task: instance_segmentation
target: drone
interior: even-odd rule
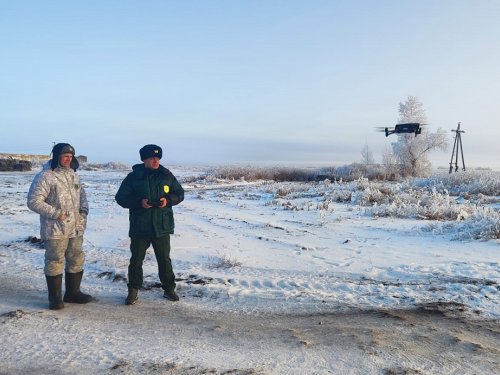
[[[401,123],[395,125],[394,129],[391,129],[387,127],[380,127],[376,129],[381,132],[385,132],[386,137],[392,134],[410,133],[414,133],[415,135],[416,136],[422,132],[422,127],[420,127],[426,124],[414,123]]]

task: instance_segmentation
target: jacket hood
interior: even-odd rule
[[[75,156],[75,151],[73,147],[69,144],[67,143],[58,143],[53,147],[52,152],[52,158],[50,162],[51,168],[53,170],[59,166],[59,158],[61,154],[67,153],[71,153],[73,156],[70,166],[75,172],[79,168],[79,163]]]
[[[49,160],[42,165],[42,169],[43,171],[47,170],[52,169],[51,166],[52,159],[51,161],[51,159]]]

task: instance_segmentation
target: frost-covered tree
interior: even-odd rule
[[[405,133],[401,134],[397,134],[398,138],[397,142],[392,144],[393,153],[400,167],[400,173],[405,176],[424,176],[430,174],[432,166],[428,159],[428,154],[432,151],[439,149],[445,151],[448,146],[448,142],[445,131],[441,129],[434,133],[429,132],[424,126],[421,135],[409,134]],[[399,123],[405,123],[416,122],[421,124],[425,124],[427,119],[423,108],[423,104],[414,96],[409,96],[405,103],[399,103]]]
[[[427,118],[424,110],[423,105],[416,96],[408,96],[408,97],[405,103],[399,103],[399,123],[405,123],[416,122],[421,124],[425,124],[427,122]]]

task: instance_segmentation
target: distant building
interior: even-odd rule
[[[33,162],[44,162],[50,159],[52,157],[49,155],[44,155],[22,154],[16,154],[4,153],[0,153],[0,159],[13,160],[21,160]]]
[[[4,172],[5,171],[31,171],[32,166],[30,161],[25,160],[13,159],[4,159],[0,158],[0,171]]]
[[[88,162],[87,158],[88,160],[87,156],[82,155],[78,155],[77,157],[76,155],[76,158],[79,162],[81,164],[86,164]]]
[[[28,171],[32,170],[33,165],[40,164],[50,159],[50,156],[46,155],[15,154],[4,153],[0,153],[0,171]]]
[[[0,153],[0,171],[30,171],[33,167],[40,166],[46,162],[51,159],[51,155],[20,154]],[[88,160],[87,156],[81,155],[76,156],[76,157],[80,164],[86,164]]]

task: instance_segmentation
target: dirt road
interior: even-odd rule
[[[26,275],[15,278],[0,276],[0,374],[156,374],[392,374],[500,374],[500,326],[498,322],[471,320],[463,316],[459,306],[434,304],[409,311],[352,311],[304,315],[244,314],[237,312],[209,311],[195,301],[182,301],[178,303],[167,303],[154,291],[142,292],[139,305],[129,307],[123,306],[123,297],[114,291],[103,289],[98,302],[81,306],[68,304],[63,311],[47,311],[45,290],[39,280],[34,283]]]

